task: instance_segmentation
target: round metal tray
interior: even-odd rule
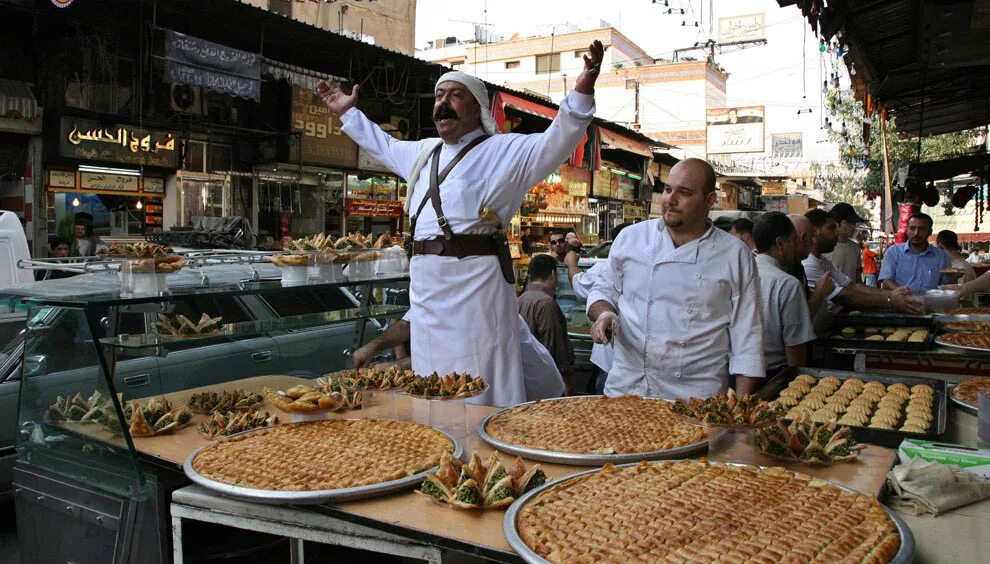
[[[949,400],[959,409],[975,416],[978,416],[978,406],[967,403],[959,399],[952,393],[959,384],[949,385],[946,392]]]
[[[549,482],[525,494],[513,502],[507,510],[503,520],[503,533],[509,545],[520,557],[523,561],[532,564],[550,564],[547,560],[541,557],[527,545],[523,541],[519,535],[516,526],[518,515],[522,508],[535,496],[546,490],[564,482],[599,471],[599,469],[592,469]],[[890,564],[908,564],[912,562],[915,554],[915,543],[913,535],[907,524],[888,507],[881,505],[894,523],[900,537],[900,545]],[[837,487],[859,495],[863,495],[850,488],[828,480],[824,480]],[[630,467],[636,464],[624,464],[618,467]],[[746,466],[742,464],[732,464],[739,466]]]
[[[934,342],[940,345],[947,347],[964,350],[975,351],[990,355],[990,349],[956,344],[954,343],[946,342],[942,340],[942,334],[936,337]]]
[[[220,441],[213,441],[208,445],[198,448],[187,457],[183,466],[186,475],[195,483],[225,496],[252,502],[275,505],[311,505],[349,501],[374,497],[412,488],[420,484],[428,473],[437,471],[437,465],[416,474],[395,480],[370,485],[329,490],[297,491],[262,490],[231,485],[210,479],[198,473],[193,467],[193,460],[204,449]],[[447,437],[454,446],[454,458],[460,458],[463,454],[463,446],[456,438],[441,430],[435,429]],[[242,432],[220,440],[225,440],[261,431],[267,428]],[[307,425],[315,422],[289,423],[289,425]]]
[[[533,401],[502,409],[487,416],[478,423],[476,431],[480,438],[494,448],[505,453],[519,456],[532,460],[551,463],[580,466],[601,466],[607,463],[615,465],[642,461],[684,458],[705,451],[708,445],[708,438],[695,443],[676,448],[643,453],[597,454],[571,453],[538,449],[512,444],[496,439],[487,433],[487,425],[490,420],[509,409],[534,403]],[[568,401],[574,398],[563,397],[539,401]],[[604,396],[577,396],[582,399]],[[649,398],[658,401],[668,401],[658,398]]]

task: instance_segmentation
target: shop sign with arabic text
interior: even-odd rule
[[[112,162],[177,169],[179,155],[178,142],[172,133],[150,130],[129,126],[115,125],[111,127],[104,127],[95,121],[63,117],[61,123],[60,156],[95,161]]]
[[[391,217],[396,218],[401,216],[403,212],[403,202],[396,200],[349,199],[346,202],[346,215],[351,216],[380,217]]]

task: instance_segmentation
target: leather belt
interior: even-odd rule
[[[413,241],[412,247],[414,255],[428,255],[451,256],[461,258],[467,256],[476,256],[497,255],[497,245],[492,235],[480,235],[454,234],[451,240],[446,240],[443,236],[430,239]]]

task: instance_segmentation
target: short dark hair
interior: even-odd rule
[[[936,243],[947,249],[957,252],[961,250],[958,240],[958,236],[954,231],[948,230],[942,230],[937,234]]]
[[[814,208],[807,211],[804,215],[816,228],[822,228],[829,219],[834,217],[824,210],[820,208]]]
[[[753,238],[758,252],[763,253],[770,251],[773,247],[778,237],[786,237],[795,232],[795,227],[787,215],[780,212],[769,212],[760,216],[754,224],[752,232]]]
[[[732,222],[731,229],[738,233],[747,233],[752,235],[754,231],[754,222],[746,218],[739,218]]]
[[[909,222],[914,219],[921,219],[926,220],[928,224],[930,229],[933,229],[934,225],[933,218],[926,214],[919,212],[912,214],[909,218]]]
[[[529,281],[541,281],[549,279],[552,273],[554,273],[557,267],[557,260],[550,256],[545,254],[541,254],[533,257],[529,263],[528,272],[528,277]]]
[[[563,238],[566,238],[566,232],[560,231],[551,231],[548,235],[548,241],[549,241],[556,235],[557,235]]]
[[[611,235],[611,240],[615,240],[618,236],[620,232],[628,226],[633,224],[633,222],[625,222],[612,228]]]
[[[70,248],[71,248],[71,244],[66,238],[56,235],[50,238],[49,243],[50,248],[54,249],[63,244]]]

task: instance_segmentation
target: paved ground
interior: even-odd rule
[[[0,503],[0,563],[5,564],[20,564],[20,552],[17,542],[14,505],[12,501],[8,502]]]

